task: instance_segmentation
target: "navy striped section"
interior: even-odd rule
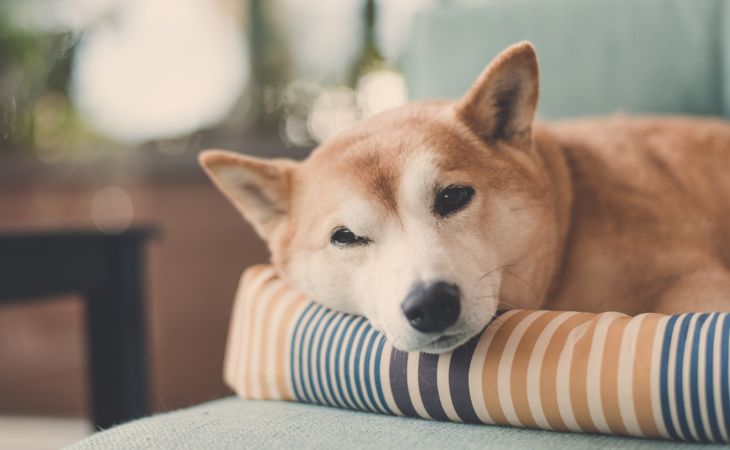
[[[730,336],[730,321],[727,314],[713,313],[715,314],[686,314],[669,317],[662,340],[659,380],[659,390],[662,420],[669,436],[674,439],[705,442],[723,441],[722,431],[727,432],[730,426],[730,392],[730,378],[728,378],[728,348]],[[720,416],[724,416],[724,424],[720,422]]]
[[[446,421],[448,418],[441,404],[438,391],[437,376],[437,367],[439,358],[437,355],[422,353],[419,357],[418,367],[419,375],[419,389],[422,400],[427,412],[433,419]]]
[[[478,341],[478,336],[468,342],[463,346],[458,348],[452,353],[451,362],[449,369],[449,385],[450,393],[455,410],[461,419],[465,422],[472,423],[476,423],[480,422],[479,418],[476,413],[473,406],[469,389],[469,370],[473,354]]]
[[[384,338],[371,327],[365,319],[334,312],[317,305],[308,307],[300,316],[295,324],[291,343],[292,347],[290,367],[295,396],[298,400],[313,403],[376,412],[393,413],[387,403],[381,380],[380,366],[383,362]]]
[[[417,416],[408,387],[407,380],[407,371],[408,353],[393,349],[391,356],[389,367],[389,378],[393,396],[397,406],[404,415],[415,417]]]

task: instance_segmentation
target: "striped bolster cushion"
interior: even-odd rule
[[[728,372],[730,314],[686,314],[671,316],[648,314],[632,317],[616,313],[591,314],[570,312],[515,310],[499,315],[480,336],[452,352],[439,355],[407,353],[396,350],[364,318],[335,312],[313,303],[278,278],[270,266],[254,266],[244,273],[235,304],[227,345],[224,375],[226,382],[243,398],[293,400],[360,410],[444,420],[673,439],[728,442],[730,427],[730,376]]]

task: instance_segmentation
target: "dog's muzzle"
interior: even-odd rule
[[[411,290],[401,305],[403,313],[411,326],[421,332],[441,332],[456,322],[460,314],[460,296],[458,286],[442,281],[437,281],[425,284],[421,282]]]

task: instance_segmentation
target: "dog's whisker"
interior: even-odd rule
[[[498,267],[488,272],[480,277],[479,280],[482,280],[492,274],[498,271],[506,268],[509,267],[517,265],[517,263],[509,263],[511,264],[506,264]]]
[[[527,209],[542,207],[551,207],[556,206],[553,204],[537,204],[533,205],[529,205],[520,207],[511,208],[510,211],[512,212],[519,211]]]
[[[519,276],[513,272],[506,270],[505,269],[505,273],[511,276],[525,284],[535,296],[539,296],[535,288],[528,282],[523,278]]]

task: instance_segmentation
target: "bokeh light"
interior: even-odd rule
[[[134,211],[132,200],[125,190],[117,186],[107,186],[98,190],[93,196],[90,207],[90,215],[97,229],[108,234],[117,234],[126,230],[130,225],[133,219]]]
[[[84,119],[96,130],[118,140],[131,142],[174,137],[217,123],[227,115],[239,97],[248,78],[248,61],[244,35],[235,17],[217,1],[201,0],[128,0],[116,8],[113,19],[104,20],[88,29],[76,50],[72,75],[71,93],[75,104]]]

